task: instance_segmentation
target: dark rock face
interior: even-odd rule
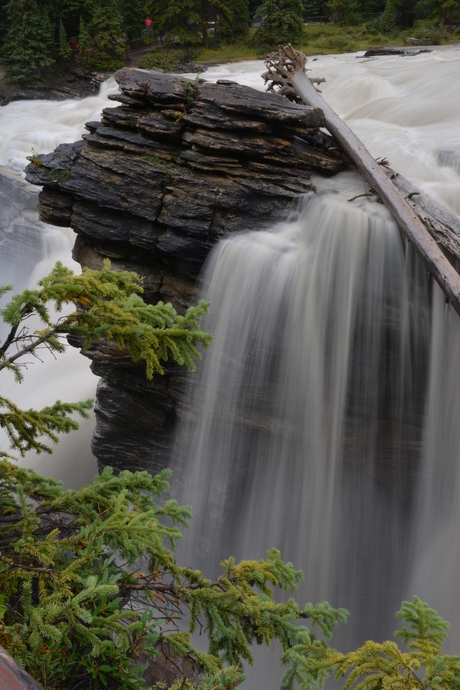
[[[101,83],[107,79],[109,75],[101,73],[94,72],[87,76],[83,71],[74,64],[68,72],[62,74],[58,73],[52,79],[49,87],[36,89],[32,86],[21,86],[5,83],[5,81],[0,79],[0,106],[4,106],[11,102],[21,100],[53,100],[58,101],[73,98],[80,98],[96,94],[97,93]]]
[[[122,93],[112,98],[122,105],[104,110],[101,122],[87,123],[88,132],[79,143],[61,145],[52,153],[35,160],[27,168],[27,181],[43,186],[39,207],[41,221],[61,226],[71,226],[78,234],[73,257],[84,266],[100,268],[104,257],[110,257],[114,268],[134,270],[144,277],[145,297],[149,302],[170,301],[181,314],[194,301],[196,279],[213,244],[231,233],[264,228],[285,216],[295,196],[311,190],[311,172],[333,174],[346,166],[333,139],[319,129],[324,125],[322,110],[292,103],[275,94],[265,94],[232,82],[195,83],[161,73],[144,72],[125,68],[115,75]],[[152,469],[164,465],[170,449],[175,421],[184,405],[182,389],[184,374],[179,367],[169,367],[165,375],[147,383],[143,372],[117,353],[101,349],[90,352],[95,373],[102,376],[96,410],[98,423],[93,441],[94,451],[101,465]]]

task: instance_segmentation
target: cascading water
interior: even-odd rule
[[[436,286],[433,292],[425,269],[380,204],[346,200],[366,190],[362,181],[348,174],[316,183],[321,194],[308,200],[286,223],[262,233],[249,233],[223,241],[212,253],[203,276],[202,295],[211,302],[211,312],[202,326],[216,336],[189,388],[190,410],[179,431],[176,471],[183,501],[191,503],[195,518],[181,555],[214,573],[220,559],[231,554],[239,558],[260,556],[273,545],[305,572],[305,583],[299,591],[299,602],[325,600],[349,608],[353,616],[336,642],[346,649],[370,637],[381,639],[392,634],[400,601],[419,593],[458,628],[460,623],[459,548],[455,545],[459,524],[458,417],[460,406],[457,376],[460,327]],[[319,58],[312,74],[326,77],[325,98],[351,125],[375,156],[388,157],[393,166],[455,212],[460,212],[460,180],[455,162],[460,154],[460,100],[451,87],[460,78],[460,50],[456,48],[412,58],[360,62],[348,56]],[[231,78],[239,67],[229,66],[205,75],[211,78]],[[262,66],[252,64],[243,81],[253,86]]]
[[[99,95],[78,101],[73,100],[56,102],[46,101],[14,102],[0,109],[0,284],[13,284],[15,293],[27,287],[34,288],[40,278],[47,274],[58,259],[78,272],[81,268],[70,258],[75,236],[70,229],[58,229],[38,221],[37,200],[38,190],[24,182],[20,174],[33,150],[42,153],[52,151],[59,143],[75,141],[82,135],[85,121],[98,118],[102,109],[107,103],[108,94],[118,91],[114,79],[102,85]],[[89,362],[71,347],[63,355],[59,355],[56,361],[45,353],[43,362],[29,362],[23,386],[18,386],[7,373],[2,384],[2,393],[23,407],[42,407],[59,399],[71,402],[95,396],[96,379],[89,370]],[[90,444],[95,418],[88,421],[81,420],[79,433],[64,436],[51,457],[29,453],[19,464],[33,467],[36,471],[64,480],[66,487],[75,488],[91,480],[96,472],[95,458],[91,455]],[[5,335],[0,331],[0,340]]]
[[[200,553],[207,566],[231,554],[239,558],[261,557],[272,545],[305,570],[306,581],[299,591],[300,600],[324,600],[348,607],[354,614],[347,628],[347,637],[379,635],[397,607],[407,569],[412,488],[406,474],[419,456],[430,327],[426,274],[380,203],[349,204],[358,182],[348,174],[332,181],[337,194],[312,195],[288,221],[265,232],[253,232],[220,243],[207,264],[202,287],[212,309],[202,326],[216,337],[191,388],[192,419],[182,433],[184,467],[179,469],[186,499],[197,511],[191,527],[189,561]]]
[[[381,206],[366,199],[346,200],[367,190],[360,177],[345,173],[337,178],[316,181],[320,193],[304,200],[285,223],[262,233],[242,234],[222,243],[211,256],[203,279],[203,295],[213,303],[205,327],[216,335],[190,390],[193,418],[185,421],[179,433],[174,476],[183,499],[191,503],[195,516],[182,555],[212,575],[221,556],[258,557],[273,545],[305,572],[305,584],[298,601],[327,599],[352,611],[343,648],[369,635],[380,639],[394,629],[393,614],[402,598],[418,593],[460,629],[457,533],[460,519],[457,422],[459,324],[457,314],[449,312],[437,287],[433,291],[425,269]],[[460,214],[460,100],[454,86],[460,82],[460,48],[450,47],[412,58],[388,57],[368,61],[349,55],[314,58],[314,76],[325,76],[324,95],[333,108],[346,120],[375,156],[386,156],[393,167]],[[107,93],[98,98],[62,103],[14,103],[0,110],[0,164],[20,171],[32,145],[38,153],[79,137],[84,121],[96,118]],[[13,281],[17,290],[46,273],[47,267],[32,268],[48,255],[50,264],[70,252],[71,235],[36,223],[22,194],[1,223],[0,282]],[[54,361],[49,370],[37,364],[29,369],[36,382],[22,389],[30,406],[56,399],[81,399],[94,393],[86,361],[70,349],[59,385]],[[207,79],[232,78],[262,89],[262,63],[250,62],[216,68],[205,74]],[[80,435],[66,438],[46,467],[28,459],[40,471],[68,477],[72,473],[58,469],[65,460],[81,457]],[[51,381],[49,393],[44,392],[45,378]],[[69,368],[76,374],[69,385]]]
[[[431,339],[430,384],[424,433],[425,437],[422,471],[417,498],[417,527],[413,546],[411,550],[412,571],[411,590],[427,601],[452,623],[446,649],[452,653],[458,654],[458,642],[460,635],[460,461],[460,428],[459,421],[460,399],[460,322],[453,311],[446,309],[444,293],[437,286],[434,294],[433,325]]]

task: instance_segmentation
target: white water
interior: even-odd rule
[[[37,190],[21,180],[21,174],[33,149],[38,153],[48,153],[61,143],[77,141],[84,131],[84,123],[99,118],[103,107],[107,106],[107,95],[118,91],[115,82],[111,80],[102,85],[99,95],[81,100],[53,101],[17,101],[0,109],[0,167],[0,203],[0,284],[13,284],[15,292],[36,286],[38,280],[49,272],[58,259],[78,272],[81,267],[70,258],[75,235],[70,229],[56,228],[39,222],[36,207]],[[41,407],[52,403],[57,399],[70,402],[94,398],[97,380],[89,371],[89,360],[81,356],[77,350],[69,347],[65,354],[57,356],[57,361],[45,354],[42,362],[31,360],[27,368],[23,385],[19,386],[7,375],[2,385],[2,393],[24,407]],[[89,421],[81,420],[79,432],[62,437],[52,456],[29,453],[20,463],[46,475],[51,475],[65,482],[65,486],[74,488],[90,481],[96,472],[96,461],[89,448],[95,419],[92,415]]]
[[[420,443],[419,435],[410,432],[413,415],[408,418],[407,409],[422,415],[423,383],[418,380],[424,357],[412,352],[411,342],[419,342],[422,353],[427,349],[430,323],[423,269],[408,250],[385,209],[375,203],[356,208],[347,203],[358,182],[347,175],[333,181],[341,194],[308,199],[302,209],[287,222],[265,233],[250,233],[222,242],[208,262],[203,292],[211,302],[211,313],[202,326],[216,337],[192,388],[191,408],[196,419],[185,430],[184,468],[179,471],[187,499],[198,513],[192,524],[190,559],[199,553],[207,567],[230,554],[240,558],[262,557],[266,549],[274,546],[305,571],[306,585],[299,589],[300,600],[326,600],[348,607],[355,614],[347,632],[379,635],[383,617],[397,605],[407,564],[397,556],[407,548],[408,526],[404,520],[406,484],[398,465],[411,459],[410,444]]]
[[[276,546],[305,571],[306,583],[300,599],[329,598],[333,604],[350,606],[355,622],[348,624],[350,639],[366,633],[379,637],[393,630],[392,616],[401,598],[418,593],[455,624],[454,639],[459,636],[460,618],[457,536],[460,518],[457,427],[460,407],[457,355],[460,339],[457,315],[448,312],[436,288],[432,316],[425,272],[379,204],[345,201],[365,189],[358,177],[346,174],[317,184],[325,191],[340,190],[309,201],[286,224],[224,242],[210,258],[203,284],[204,294],[211,299],[212,309],[207,326],[217,336],[201,367],[193,395],[196,432],[183,429],[189,447],[179,475],[195,514],[190,562],[201,560],[212,573],[222,555],[261,556],[266,547]],[[460,210],[460,90],[460,49],[454,46],[411,58],[387,57],[366,61],[352,55],[320,57],[312,63],[313,75],[328,78],[322,93],[376,156],[386,156],[394,167],[459,214]],[[19,171],[32,145],[38,153],[79,137],[85,121],[96,118],[106,99],[102,97],[62,103],[14,103],[0,110],[0,163]],[[17,253],[0,251],[0,279],[12,272],[17,277],[17,290],[47,271],[43,265],[32,275],[31,263],[69,255],[71,234],[41,225],[29,230],[18,199],[19,219],[8,221],[6,236],[23,228]],[[35,399],[80,399],[93,394],[94,381],[87,372],[87,362],[71,349],[61,374],[54,363],[33,366]],[[56,476],[69,456],[71,468],[60,475],[76,483],[88,446],[76,435],[66,438],[70,445],[47,466]],[[262,89],[260,61],[219,67],[205,74],[208,79],[231,78]],[[27,263],[24,259],[24,237],[31,239]],[[30,393],[24,393],[30,405],[37,404]],[[77,373],[69,383],[69,366]]]
[[[419,594],[452,623],[453,648],[460,633],[460,553],[459,390],[460,325],[435,285],[432,297],[425,270],[379,204],[346,201],[366,189],[360,179],[349,174],[317,182],[319,189],[340,191],[311,201],[285,225],[225,240],[214,250],[204,271],[202,293],[213,305],[204,326],[216,337],[190,387],[192,420],[184,420],[178,440],[178,473],[184,501],[191,502],[195,517],[184,556],[212,571],[224,556],[261,557],[265,549],[275,546],[305,572],[299,598],[347,606],[353,614],[338,642],[348,647],[368,637],[388,637],[396,626],[393,616],[401,600]],[[326,76],[323,95],[368,146],[373,155],[389,158],[391,165],[452,210],[460,214],[460,90],[460,50],[457,46],[414,57],[365,60],[350,55],[321,57],[311,64],[313,76]],[[232,79],[259,88],[263,63],[238,63],[205,73],[208,79]],[[274,679],[265,678],[262,685],[272,687]]]

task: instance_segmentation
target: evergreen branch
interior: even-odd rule
[[[0,363],[0,371],[7,365],[5,363],[12,364],[18,359],[26,354],[31,353],[40,345],[45,344],[51,339],[55,336],[59,329],[57,326],[45,334],[39,336],[27,346],[18,351],[6,359],[5,362]]]

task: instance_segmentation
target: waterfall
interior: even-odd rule
[[[284,225],[227,239],[212,252],[202,278],[201,295],[211,302],[211,311],[203,326],[216,337],[197,374],[191,375],[175,452],[176,487],[182,501],[190,503],[195,517],[180,556],[214,574],[222,557],[260,557],[273,545],[304,571],[305,581],[298,593],[298,602],[327,600],[352,611],[349,621],[334,643],[347,650],[369,638],[387,639],[397,626],[394,616],[402,599],[418,594],[453,623],[453,649],[460,630],[460,591],[458,587],[460,507],[458,364],[460,333],[457,315],[449,310],[440,290],[430,282],[424,267],[380,204],[349,199],[367,190],[362,181],[347,174],[316,182],[319,194],[304,201]],[[325,98],[365,142],[374,156],[388,157],[392,165],[443,204],[460,214],[460,182],[456,162],[460,154],[460,100],[452,93],[452,83],[459,78],[460,50],[455,47],[411,59],[357,60],[355,56],[320,57],[312,67],[314,76],[326,76]],[[233,78],[240,66],[224,66],[207,75],[210,79]],[[253,86],[262,66],[253,64],[246,69],[243,82]]]
[[[409,545],[414,485],[406,475],[419,459],[431,318],[425,271],[383,207],[375,202],[347,202],[356,192],[357,181],[348,174],[334,178],[335,192],[308,196],[288,221],[265,232],[243,234],[222,242],[212,254],[204,272],[202,290],[212,307],[202,326],[215,336],[192,386],[189,419],[182,430],[177,453],[184,459],[178,469],[184,500],[192,505],[194,516],[185,555],[191,563],[199,555],[208,568],[216,567],[221,559],[231,554],[239,558],[262,557],[267,548],[279,547],[285,557],[304,569],[306,581],[300,592],[300,600],[325,600],[350,608],[353,615],[346,634],[380,635],[383,619],[392,620],[409,564],[404,557]]]
[[[275,546],[305,574],[305,582],[298,591],[298,602],[326,600],[351,610],[351,619],[334,643],[346,650],[367,637],[378,639],[391,635],[400,601],[417,593],[454,624],[453,635],[460,635],[459,567],[460,487],[458,421],[460,324],[406,240],[402,238],[383,206],[366,198],[347,200],[367,190],[359,176],[348,173],[326,180],[315,180],[318,193],[301,200],[286,222],[260,233],[241,233],[221,242],[210,256],[202,278],[201,294],[212,303],[204,325],[216,338],[190,381],[187,404],[177,410],[182,419],[173,460],[176,498],[192,504],[194,518],[178,557],[213,574],[221,557],[263,557],[265,549]],[[322,56],[311,59],[312,76],[325,76],[324,96],[375,155],[388,158],[392,166],[456,213],[460,213],[460,101],[454,87],[460,79],[460,47],[449,46],[412,58],[389,57],[365,61],[361,55]],[[32,151],[46,152],[81,135],[85,121],[97,118],[115,84],[109,81],[98,96],[78,101],[13,103],[0,109],[0,165],[8,167],[0,177],[0,281],[14,283],[15,290],[34,285],[59,257],[68,263],[73,233],[39,224],[35,209],[37,194],[14,178]],[[30,367],[22,390],[13,384],[1,390],[25,405],[41,406],[58,398],[76,400],[94,395],[95,383],[85,359],[71,349],[64,357]],[[90,478],[82,469],[82,460],[89,457],[90,423],[80,433],[64,438],[51,459],[26,458],[24,462],[76,486]],[[207,80],[232,79],[263,89],[261,61],[215,66],[205,74]],[[261,686],[275,688],[274,674]]]
[[[452,311],[446,307],[444,293],[436,286],[434,297],[433,320],[429,374],[430,385],[426,413],[424,452],[421,478],[417,499],[417,529],[411,553],[412,565],[412,578],[408,593],[410,597],[415,593],[429,602],[444,618],[452,623],[447,648],[451,653],[458,654],[458,642],[460,635],[460,472],[460,426],[459,422],[460,400],[460,321]]]

